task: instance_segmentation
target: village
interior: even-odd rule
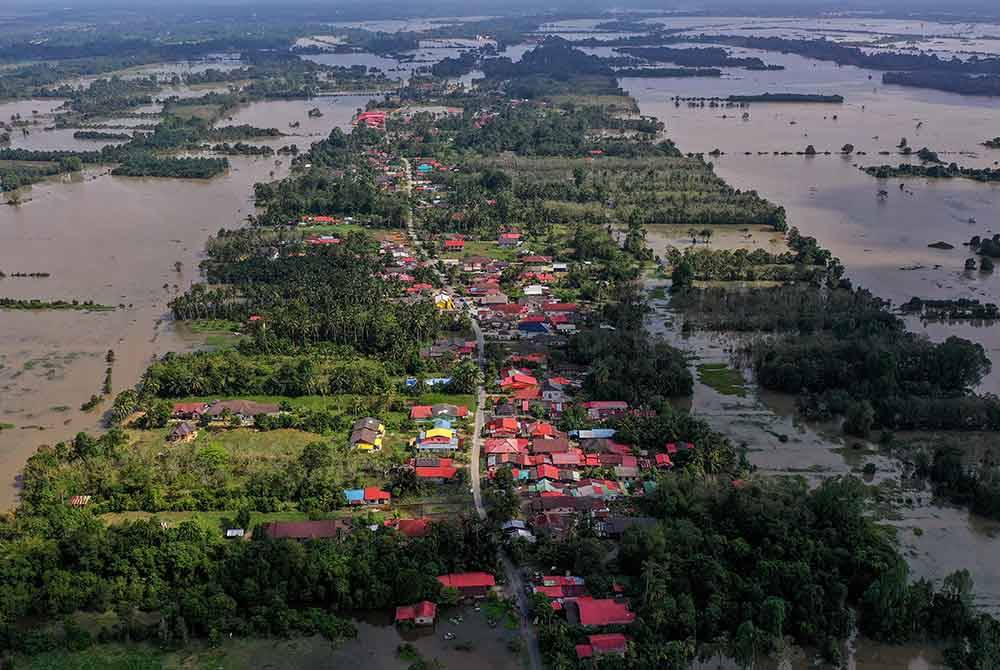
[[[615,440],[616,430],[608,424],[622,417],[656,415],[622,400],[588,400],[581,390],[587,369],[560,356],[572,335],[602,327],[598,304],[564,285],[571,265],[532,247],[518,228],[505,229],[495,239],[476,239],[473,235],[432,233],[410,221],[405,232],[379,231],[379,253],[388,260],[383,277],[402,286],[401,301],[432,301],[438,311],[464,324],[460,330],[419,350],[429,374],[398,380],[401,393],[446,392],[454,386],[450,371],[462,363],[473,363],[480,372],[473,404],[411,402],[405,407],[407,432],[377,415],[358,417],[350,426],[346,446],[362,457],[379,455],[387,443],[397,444],[395,470],[407,470],[429,491],[473,493],[473,502],[465,513],[487,517],[482,492],[501,480],[516,495],[516,508],[489,514],[504,545],[533,544],[541,537],[561,541],[585,527],[610,544],[621,540],[628,528],[654,525],[654,519],[635,515],[629,501],[654,492],[657,474],[669,471],[698,446],[686,441],[669,442],[653,454]],[[636,618],[619,583],[604,597],[594,597],[582,577],[525,566],[514,573],[470,572],[438,575],[447,603],[500,597],[514,603],[521,617],[529,614],[529,597],[545,597],[554,614],[587,631],[586,641],[575,647],[581,663],[606,654],[625,655],[628,641],[623,629]],[[423,538],[440,518],[433,514],[416,516],[375,479],[342,492],[346,513],[330,519],[267,522],[253,530],[274,539],[308,541],[388,527],[409,538]],[[383,191],[413,193],[417,212],[444,208],[449,200],[444,177],[453,168],[429,157],[405,158],[370,149],[365,157]],[[285,413],[278,404],[241,399],[222,400],[174,403],[169,442],[192,441],[201,428],[253,428]],[[361,222],[349,217],[310,215],[289,223],[303,233],[307,247],[335,246]],[[398,603],[394,620],[404,627],[432,627],[439,615],[439,602]],[[388,113],[366,110],[354,122],[385,133]],[[251,528],[226,528],[226,538],[248,539]],[[251,316],[247,329],[267,327],[258,316]],[[581,428],[565,429],[567,412]]]

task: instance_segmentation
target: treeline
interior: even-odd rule
[[[725,49],[718,47],[692,48],[659,47],[620,47],[615,50],[649,61],[658,62],[668,62],[687,67],[727,67],[740,68],[756,71],[764,71],[783,70],[784,66],[776,65],[767,65],[758,57],[734,57]]]
[[[923,319],[938,320],[963,319],[986,320],[994,320],[1000,317],[1000,309],[996,304],[990,303],[983,304],[979,300],[963,298],[955,299],[922,299],[918,297],[913,298],[899,307],[904,314],[919,314]]]
[[[230,167],[227,159],[219,158],[186,157],[182,158],[170,157],[160,157],[149,154],[139,154],[131,156],[112,170],[111,174],[117,176],[144,177],[167,177],[174,178],[207,179],[220,175]]]
[[[275,152],[272,147],[265,145],[254,145],[241,142],[237,142],[232,145],[228,143],[216,144],[211,146],[211,151],[228,155],[272,156]]]
[[[671,297],[671,306],[683,313],[687,327],[718,331],[743,332],[792,332],[805,333],[830,332],[835,337],[843,337],[859,331],[868,333],[901,332],[905,327],[902,321],[889,312],[887,303],[863,289],[834,288],[821,291],[810,285],[784,285],[771,288],[757,288],[741,290],[719,287],[676,291]]]
[[[122,140],[126,141],[131,139],[131,135],[123,133],[114,133],[102,131],[95,131],[82,130],[73,132],[73,137],[76,139],[89,140],[107,140],[111,141]]]
[[[838,94],[806,94],[784,93],[766,93],[751,95],[731,95],[726,98],[727,102],[740,103],[750,103],[754,102],[769,103],[831,103],[838,104],[844,102],[844,97]]]
[[[659,477],[655,492],[640,499],[638,511],[655,519],[654,525],[626,529],[616,556],[586,527],[564,541],[541,540],[524,551],[537,563],[586,577],[588,588],[599,597],[612,595],[612,583],[623,583],[638,620],[621,630],[630,636],[629,653],[620,668],[685,667],[708,648],[727,653],[742,667],[751,667],[758,656],[782,647],[787,636],[797,644],[815,647],[828,663],[843,663],[842,642],[856,633],[892,643],[931,638],[948,642],[946,657],[952,668],[987,668],[1000,642],[1000,624],[990,616],[979,614],[973,605],[973,583],[966,570],[952,573],[938,587],[924,578],[911,582],[906,561],[895,545],[892,533],[876,524],[866,513],[868,493],[859,479],[830,479],[812,490],[803,479],[708,482],[694,478]],[[586,641],[587,630],[567,624],[541,595],[531,602],[540,625],[540,641],[548,666],[571,668],[576,661],[575,645]]]
[[[1000,169],[986,168],[974,168],[960,167],[954,162],[947,165],[942,164],[924,165],[900,164],[895,167],[887,165],[863,167],[866,173],[878,179],[914,177],[923,178],[964,178],[984,182],[991,182],[1000,181]]]
[[[620,68],[615,71],[616,76],[620,78],[679,78],[702,77],[711,77],[716,78],[722,76],[722,71],[716,68],[675,68],[653,67],[647,68],[637,67],[635,68]]]
[[[9,298],[0,298],[0,310],[74,310],[97,311],[113,311],[115,307],[100,304],[90,300],[79,301],[75,300],[68,301],[62,300],[17,299]]]
[[[0,628],[0,650],[30,653],[62,648],[81,650],[96,641],[96,636],[74,625],[21,627],[12,622],[20,620],[55,621],[75,612],[121,612],[101,633],[101,639],[128,641],[153,640],[165,645],[185,644],[190,637],[323,635],[334,640],[356,634],[348,619],[354,611],[392,608],[399,603],[425,599],[454,603],[454,594],[443,589],[435,576],[453,571],[494,569],[495,543],[479,520],[434,523],[426,537],[409,539],[386,527],[371,532],[362,523],[348,525],[342,537],[301,543],[293,540],[270,540],[259,529],[252,541],[225,541],[218,532],[189,521],[167,529],[154,519],[109,526],[87,511],[69,510],[59,501],[51,501],[36,513],[5,517],[2,526],[7,560],[0,566],[7,594],[0,608],[4,622]],[[50,451],[32,459],[36,461],[58,457]]]
[[[277,247],[257,248],[251,257],[235,258],[249,239],[239,234],[222,236],[209,246],[210,257],[204,266],[211,281],[226,285],[211,288],[198,284],[169,304],[177,319],[224,319],[246,324],[251,317],[257,317],[251,324],[259,336],[264,351],[287,351],[289,347],[325,342],[346,345],[361,353],[398,361],[407,360],[423,341],[433,340],[447,322],[430,301],[406,302],[393,300],[401,295],[400,287],[379,277],[386,264],[369,235],[354,232],[344,237],[342,244],[306,252],[299,243],[285,244],[272,240]],[[271,248],[279,255],[272,259]]]
[[[328,354],[321,349],[295,355],[266,355],[255,353],[251,355],[232,350],[186,354],[168,353],[149,367],[143,379],[143,386],[154,395],[164,398],[180,398],[192,396],[231,396],[278,395],[290,397],[343,394],[375,395],[386,392],[393,386],[385,365],[378,361],[351,356],[350,351]]]
[[[598,328],[582,332],[570,339],[566,354],[569,361],[588,368],[583,390],[587,397],[596,400],[623,400],[634,406],[658,406],[664,399],[691,395],[693,388],[693,378],[688,368],[686,354],[655,338],[643,326],[643,318],[649,308],[644,299],[633,284],[621,284],[605,309],[604,317],[615,329]]]
[[[883,83],[912,87],[926,88],[967,95],[995,96],[1000,95],[1000,74],[985,75],[979,74],[962,74],[946,71],[939,72],[929,71],[918,71],[916,72],[887,72],[883,74],[882,79]]]
[[[873,428],[899,429],[944,428],[962,430],[995,430],[1000,427],[1000,401],[994,398],[971,396],[970,393],[992,366],[982,346],[953,336],[938,345],[918,335],[893,329],[882,332],[843,332],[837,336],[823,333],[791,335],[756,344],[753,349],[753,362],[758,381],[764,388],[802,395],[801,406],[806,415],[817,418],[840,414],[846,417],[845,431],[865,438]]]

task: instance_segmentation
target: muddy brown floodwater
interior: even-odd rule
[[[58,311],[0,311],[0,423],[14,426],[0,431],[0,509],[8,508],[16,501],[16,476],[38,445],[70,438],[78,431],[95,429],[108,400],[94,413],[80,412],[79,406],[102,388],[106,350],[114,349],[113,386],[116,393],[135,384],[153,357],[169,351],[185,351],[199,345],[201,339],[175,330],[169,316],[166,302],[199,279],[198,265],[206,239],[222,227],[238,227],[253,210],[252,184],[286,175],[289,159],[235,157],[227,174],[210,180],[143,179],[111,177],[105,168],[24,188],[22,206],[0,208],[0,269],[9,275],[18,272],[48,272],[49,278],[7,278],[0,280],[0,295],[13,298],[66,299],[89,300],[122,308],[109,312]],[[325,114],[298,137],[280,138],[278,143],[297,142],[303,150],[337,126],[347,128],[360,98],[338,96],[313,104],[257,103],[235,113],[252,115],[257,124],[287,129],[288,121],[307,121],[307,109],[319,105]],[[16,104],[23,114],[44,106],[28,101]],[[0,110],[9,117],[12,107],[3,105]]]

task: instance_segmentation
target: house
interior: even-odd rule
[[[458,439],[453,429],[449,427],[437,426],[421,432],[418,438],[413,441],[415,447],[419,450],[455,450],[459,448]]]
[[[498,292],[492,294],[480,296],[477,300],[479,305],[485,307],[491,307],[495,305],[504,305],[508,304],[509,300],[505,294]]]
[[[91,495],[78,495],[76,496],[72,496],[69,500],[69,505],[73,507],[81,508],[87,506],[91,499]]]
[[[588,636],[588,643],[574,646],[579,660],[594,658],[592,657],[613,654],[622,656],[626,655],[628,638],[624,634],[618,633],[611,633],[609,634],[600,634]]]
[[[582,597],[588,595],[587,589],[585,585],[585,581],[582,577],[554,575],[541,577],[541,584],[533,586],[533,592],[545,595],[551,599],[556,599]]]
[[[655,454],[655,466],[662,469],[664,468],[668,469],[673,467],[673,463],[669,455],[665,453]]]
[[[384,130],[387,116],[386,112],[374,111],[367,111],[357,115],[352,124],[356,126],[363,124],[373,129]]]
[[[195,439],[198,432],[196,428],[193,424],[186,422],[182,422],[172,429],[168,436],[168,441],[172,443],[182,443],[191,441]]]
[[[461,239],[449,239],[444,241],[444,244],[443,244],[445,251],[461,251],[464,249],[465,241]]]
[[[455,305],[452,296],[444,292],[439,292],[434,298],[435,306],[441,311],[454,311]]]
[[[508,248],[514,248],[520,245],[522,237],[520,233],[502,233],[498,239],[498,243],[501,247]]]
[[[414,468],[416,476],[420,479],[428,482],[442,484],[454,478],[458,471],[456,467],[450,464],[450,459],[441,459],[449,461],[449,465],[427,466],[419,466]]]
[[[549,328],[543,315],[534,315],[526,318],[518,323],[518,330],[525,334],[544,334],[549,332]]]
[[[491,574],[483,572],[467,572],[442,575],[437,577],[438,581],[446,588],[453,588],[458,590],[463,597],[482,598],[496,585],[495,578]]]
[[[481,256],[469,256],[462,259],[462,270],[465,272],[482,272],[491,261],[491,259]]]
[[[549,290],[546,286],[539,284],[532,284],[524,287],[521,293],[525,296],[537,297],[547,295]]]
[[[422,601],[414,605],[404,606],[397,607],[395,613],[395,623],[411,623],[418,626],[428,626],[433,625],[436,615],[436,605],[429,601]]]
[[[628,625],[635,621],[636,615],[630,611],[627,603],[611,599],[596,599],[588,597],[581,597],[572,602],[566,610],[571,613],[571,623],[578,621],[580,625],[587,627],[600,627],[614,625]]]
[[[559,435],[533,440],[531,450],[532,454],[545,454],[564,453],[570,451],[570,445],[569,441],[566,437]]]
[[[437,404],[433,405],[416,405],[411,408],[410,417],[412,420],[419,421],[429,420],[438,417],[463,418],[468,416],[468,407],[449,404]]]
[[[526,312],[527,308],[526,306],[512,303],[509,304],[506,303],[502,304],[495,304],[490,306],[490,311],[496,315],[509,318],[518,316]]]
[[[527,431],[531,438],[549,438],[563,435],[550,423],[543,421],[538,421],[528,426]]]
[[[365,451],[376,451],[381,450],[385,431],[384,424],[378,419],[371,417],[366,417],[356,421],[352,427],[352,432],[349,441],[353,448]]]
[[[595,529],[600,536],[613,539],[621,539],[627,529],[634,527],[647,529],[655,527],[657,523],[656,519],[651,517],[637,517],[618,515],[616,514],[600,520],[595,525]]]
[[[383,524],[387,527],[392,528],[409,538],[424,537],[430,532],[430,519],[420,518],[418,519],[396,519],[386,520]]]
[[[211,403],[203,413],[214,419],[218,419],[227,414],[238,417],[245,424],[252,423],[256,415],[277,415],[280,411],[280,407],[276,404],[261,403],[245,400],[222,400]]]
[[[240,539],[245,537],[245,530],[242,528],[230,528],[225,531],[225,539]]]
[[[600,420],[624,413],[628,410],[628,403],[623,401],[591,401],[583,403],[583,407],[587,410],[588,418],[595,420]]]
[[[367,505],[388,504],[391,498],[391,494],[377,487],[367,487],[363,489],[349,489],[344,491],[345,498],[350,505],[358,505],[363,504]]]
[[[519,373],[515,373],[504,377],[500,380],[499,385],[503,391],[514,391],[539,385],[538,379],[530,375]]]
[[[319,520],[315,521],[277,522],[263,524],[263,532],[272,539],[279,539],[283,538],[304,540],[311,539],[333,538],[350,529],[349,524],[343,520]]]
[[[499,418],[495,418],[487,424],[486,429],[492,437],[507,437],[512,438],[517,436],[520,431],[520,425],[516,418],[510,417],[503,417]]]
[[[202,402],[195,402],[191,403],[174,403],[171,416],[176,419],[196,419],[207,409],[208,405]]]
[[[528,449],[529,440],[521,438],[487,438],[484,442],[483,451],[486,455],[507,454],[526,454]]]

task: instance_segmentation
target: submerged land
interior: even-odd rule
[[[991,94],[996,56],[951,59],[944,31],[941,56],[918,56],[891,45],[911,28],[899,21],[874,34],[844,22],[825,27],[853,38],[843,47],[797,36],[809,22],[783,26],[784,36],[742,35],[744,21],[678,17],[628,20],[528,17],[400,24],[400,30],[284,19],[199,43],[82,39],[68,26],[49,47],[14,32],[2,42],[0,183],[6,196],[0,244],[0,442],[11,511],[0,521],[0,655],[16,667],[342,667],[363,657],[374,667],[725,667],[993,667],[1000,647],[1000,576],[993,561],[1000,524],[1000,407],[993,369],[996,235],[980,212],[992,204],[989,129],[887,122],[863,72],[803,76],[800,59],[880,71],[938,95]],[[898,280],[900,261],[872,262],[824,220],[816,186],[786,203],[771,193],[783,170],[825,174],[836,199],[896,221],[946,177],[972,204],[944,195],[960,221],[911,223],[929,236],[899,235],[894,245],[938,260],[929,284]],[[1000,124],[994,99],[982,98],[970,113]],[[866,202],[835,192],[840,183],[854,183]]]

